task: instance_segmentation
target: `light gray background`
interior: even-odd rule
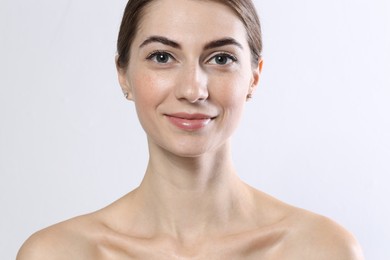
[[[241,177],[254,186],[289,203],[329,216],[353,232],[364,248],[367,259],[382,260],[390,259],[390,208],[389,203],[390,161],[390,3],[386,0],[270,1],[258,0],[257,4],[263,25],[265,65],[260,86],[253,99],[248,105],[241,125],[234,137],[234,153],[236,165]],[[147,159],[147,153],[144,134],[138,123],[132,103],[124,99],[117,83],[114,65],[115,43],[121,16],[126,1],[16,0],[0,0],[0,259],[13,259],[22,242],[35,231],[62,220],[99,209],[136,187],[141,180]]]

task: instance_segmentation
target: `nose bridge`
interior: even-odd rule
[[[207,78],[207,74],[198,62],[189,62],[184,64],[180,73],[179,80],[176,87],[176,97],[179,99],[185,99],[192,103],[194,103],[200,100],[204,100],[208,98]]]

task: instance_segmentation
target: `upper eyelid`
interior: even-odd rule
[[[235,60],[237,60],[237,56],[229,52],[224,51],[220,51],[220,52],[215,53],[210,57],[214,57],[219,55],[222,56],[227,56]]]
[[[167,51],[161,50],[156,50],[151,52],[147,55],[147,59],[158,54],[166,54],[170,56],[170,57],[175,59],[174,55],[171,53]]]
[[[233,60],[233,62],[237,62],[238,60],[237,56],[236,55],[231,53],[232,52],[224,51],[215,51],[210,54],[207,55],[205,61],[208,62],[217,56],[229,56],[227,57]],[[178,59],[175,57],[176,56],[169,51],[165,50],[154,50],[147,55],[146,59],[150,60],[150,59],[154,57],[158,54],[165,54],[169,55],[169,57],[177,61]]]
[[[223,51],[218,51],[220,52],[215,52],[208,56],[209,58],[206,59],[207,63],[208,62],[217,56],[226,56],[231,59],[232,59],[233,62],[238,62],[238,60],[237,56],[229,52]]]

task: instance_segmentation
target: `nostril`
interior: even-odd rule
[[[206,72],[198,65],[188,66],[183,66],[180,74],[177,78],[175,93],[176,94],[176,98],[180,99],[184,99],[191,103],[195,103],[195,102],[207,100],[209,95],[208,90],[208,81]]]
[[[185,98],[191,103],[195,103],[200,101],[204,101],[207,100],[208,96],[208,93],[207,88],[203,89],[199,88],[191,88],[193,89],[189,89],[188,93]]]

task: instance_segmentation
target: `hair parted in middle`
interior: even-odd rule
[[[120,27],[117,43],[117,52],[118,56],[116,61],[118,68],[123,69],[127,68],[130,56],[130,50],[139,27],[140,21],[143,17],[148,5],[156,1],[161,1],[159,0],[129,0],[126,6]],[[237,16],[242,22],[247,32],[248,43],[251,51],[253,67],[256,67],[260,59],[263,45],[262,44],[261,27],[258,15],[252,0],[185,0],[188,1],[205,1],[216,2],[225,5],[235,12]],[[176,0],[180,2],[184,0]]]

